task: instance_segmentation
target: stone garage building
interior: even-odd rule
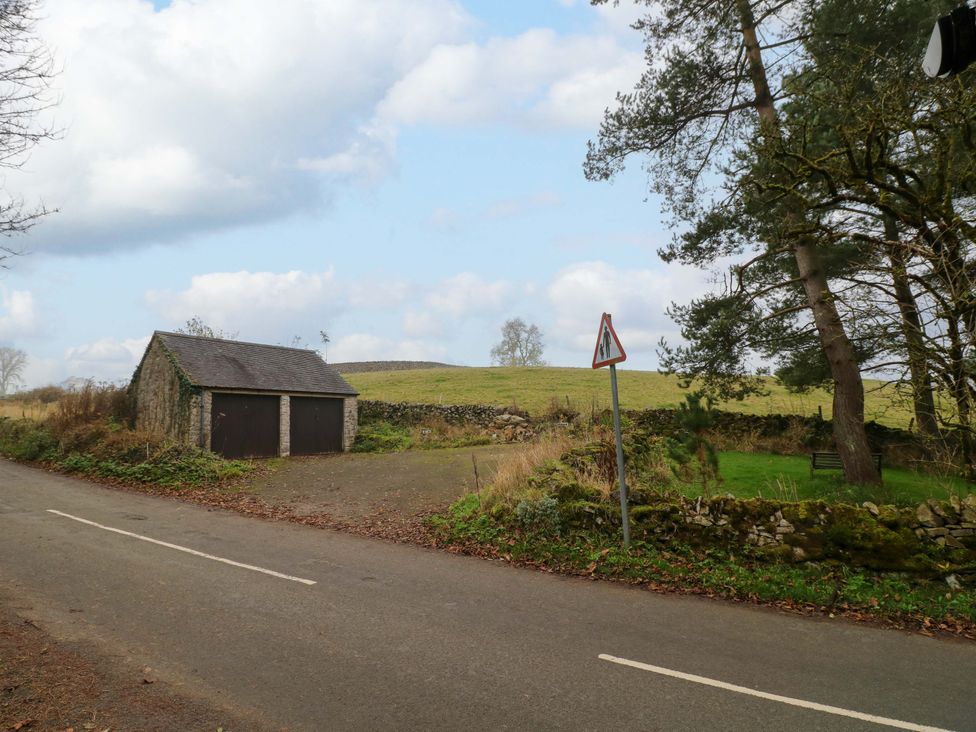
[[[129,388],[135,404],[136,427],[167,437],[182,444],[198,445],[229,458],[304,455],[350,450],[357,431],[357,392],[314,351],[155,331]]]

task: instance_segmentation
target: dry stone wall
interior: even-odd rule
[[[810,449],[833,449],[832,422],[814,417],[804,417],[797,415],[754,415],[714,410],[712,432],[731,438],[754,436],[764,438],[776,437],[789,433],[797,434]],[[890,427],[872,421],[865,424],[869,442],[874,450],[913,450],[918,444],[917,436],[909,431]],[[667,435],[676,428],[676,411],[672,409],[649,409],[645,410],[625,410],[625,414],[637,425],[653,434]]]
[[[401,426],[411,427],[441,421],[451,425],[473,427],[494,441],[503,442],[521,442],[534,437],[536,432],[526,413],[515,409],[485,405],[443,405],[365,400],[359,400],[359,423],[364,424],[382,421]]]
[[[382,421],[408,426],[417,425],[432,419],[440,419],[448,423],[457,425],[472,424],[484,427],[492,426],[497,416],[512,412],[505,408],[486,405],[447,405],[400,402],[390,402],[371,400],[359,400],[359,422],[364,423]],[[526,418],[523,413],[519,417]]]
[[[976,494],[944,501],[929,500],[912,509],[866,503],[857,506],[816,501],[794,503],[760,499],[741,500],[730,496],[692,499],[680,496],[666,499],[652,499],[631,508],[630,514],[635,535],[662,542],[677,540],[691,544],[747,549],[795,562],[834,560],[875,570],[944,574],[947,568],[976,576]],[[577,501],[563,504],[563,518],[570,526],[619,522],[619,512],[609,505]]]

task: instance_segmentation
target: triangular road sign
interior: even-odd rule
[[[593,359],[592,368],[596,369],[626,360],[626,355],[618,337],[613,328],[610,314],[604,313],[601,319]]]

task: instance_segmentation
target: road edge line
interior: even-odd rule
[[[599,654],[598,659],[686,681],[752,696],[763,699],[830,714],[856,719],[890,727],[918,732],[952,732],[951,730],[888,718],[838,707],[757,690],[706,677],[691,674],[605,654]]]
[[[237,567],[254,571],[275,577],[300,583],[311,586],[317,584],[316,581],[289,575],[272,570],[248,564],[209,554],[196,550],[120,529],[103,525],[96,522],[53,509],[46,509],[47,512],[104,530],[186,553]]]

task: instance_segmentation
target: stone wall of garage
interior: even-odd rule
[[[344,402],[343,429],[343,451],[350,451],[358,433],[359,413],[358,397],[345,397]]]
[[[279,417],[279,457],[286,457],[290,455],[290,397],[284,394],[280,396]]]
[[[199,407],[200,391],[181,381],[175,363],[158,340],[154,339],[130,387],[133,396],[136,418],[134,426],[138,429],[185,444],[196,444],[200,424]]]

